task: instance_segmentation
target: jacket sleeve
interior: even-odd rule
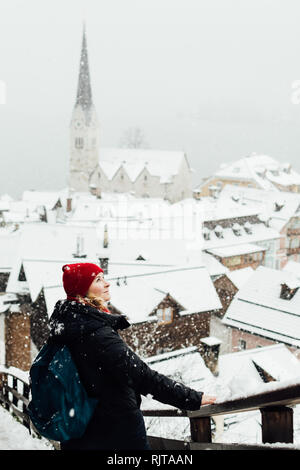
[[[118,333],[108,326],[105,326],[93,332],[89,338],[89,349],[96,362],[105,370],[109,372],[116,382],[123,383],[130,386],[139,393],[145,396],[151,394],[155,400],[159,401],[184,410],[194,410],[200,408],[203,393],[194,390],[153,370],[135,353],[126,344],[121,338]]]

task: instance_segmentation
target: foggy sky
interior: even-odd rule
[[[281,161],[288,161],[300,172],[300,105],[292,101],[292,84],[300,78],[300,3],[296,0],[18,0],[0,0],[0,80],[6,84],[6,104],[0,104],[0,152],[1,158],[0,195],[6,193],[19,198],[25,189],[49,190],[66,188],[69,156],[69,126],[76,95],[82,34],[82,21],[86,22],[87,40],[93,97],[101,127],[100,135],[102,147],[118,147],[126,130],[131,127],[140,127],[150,148],[186,151],[191,166],[195,169],[194,184],[215,171],[221,163],[237,159],[254,152],[267,154]]]

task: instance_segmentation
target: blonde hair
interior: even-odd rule
[[[76,296],[78,300],[82,303],[86,304],[92,307],[96,308],[100,310],[107,310],[107,303],[101,297],[91,294],[88,296],[84,296],[78,295]]]

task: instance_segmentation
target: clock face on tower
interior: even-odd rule
[[[75,128],[77,129],[81,129],[83,126],[83,122],[81,120],[77,119],[75,121]]]

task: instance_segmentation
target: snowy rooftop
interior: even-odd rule
[[[219,309],[221,305],[211,279],[210,274],[204,265],[194,266],[169,266],[140,264],[136,262],[130,264],[126,263],[112,264],[106,277],[110,284],[111,301],[113,305],[129,318],[132,323],[148,320],[150,312],[159,304],[168,293],[184,308],[183,314]],[[40,260],[25,258],[19,258],[14,265],[9,278],[6,293],[14,293],[29,292],[32,302],[36,301],[42,289],[44,290],[48,314],[50,315],[57,300],[66,297],[62,285],[62,266],[67,263],[74,262],[74,259],[67,258],[47,260]],[[18,280],[22,264],[27,282]],[[95,259],[86,258],[83,262],[91,262],[95,263]],[[201,290],[201,295],[199,295],[199,285]]]
[[[242,207],[256,207],[258,212],[264,214],[268,218],[272,218],[272,224],[277,222],[277,224],[281,222],[281,226],[293,216],[297,213],[300,203],[300,194],[285,192],[244,187],[239,187],[232,185],[226,185],[222,190],[219,196],[220,203],[235,200],[235,205]]]
[[[181,315],[218,309],[222,308],[220,301],[210,277],[209,273],[205,267],[201,266],[200,267],[182,268],[159,271],[134,277],[126,277],[127,286],[122,279],[119,287],[115,279],[110,281],[111,303],[123,313],[128,316],[130,322],[134,323],[144,321],[151,319],[148,315],[158,304],[168,294],[185,309],[179,314]]]
[[[55,205],[58,201],[63,202],[67,195],[67,189],[59,191],[41,191],[27,190],[23,192],[22,197],[22,201],[32,204],[36,206],[44,206],[50,209],[53,209]]]
[[[300,279],[300,263],[298,262],[292,261],[288,261],[284,267],[283,270],[285,272],[293,274],[297,279]]]
[[[227,276],[239,290],[241,287],[248,279],[253,273],[253,268],[249,266],[249,267],[244,268],[231,271],[230,271],[226,274]]]
[[[229,307],[223,319],[225,325],[239,328],[284,343],[300,347],[300,291],[296,292],[293,298],[286,300],[280,298],[281,284],[285,283],[294,285],[297,280],[292,274],[277,270],[259,266],[244,284],[236,294]]]
[[[161,183],[171,181],[172,176],[179,174],[181,164],[185,157],[185,153],[181,151],[167,151],[147,149],[109,148],[100,148],[99,157],[99,164],[109,180],[111,180],[119,169],[121,167],[123,167],[131,181],[134,182],[145,167],[151,175],[159,177]]]
[[[258,223],[254,224],[251,224],[251,233],[247,232],[242,226],[240,230],[240,235],[236,235],[231,227],[225,228],[220,228],[221,234],[222,232],[222,237],[218,237],[215,230],[210,230],[210,239],[203,239],[203,250],[207,250],[218,249],[228,247],[236,246],[236,250],[239,245],[257,244],[256,243],[269,240],[275,240],[280,238],[279,232],[272,228],[266,227],[264,223]]]
[[[266,189],[272,189],[275,187],[274,183],[284,186],[294,185],[292,184],[300,185],[300,175],[292,169],[288,165],[280,163],[273,158],[267,155],[257,154],[254,153],[249,156],[242,158],[238,160],[222,166],[214,175],[226,178],[252,180],[257,184],[259,188]]]
[[[201,338],[201,342],[209,346],[214,346],[219,345],[223,342],[221,340],[215,337],[211,336],[205,338]]]
[[[284,344],[279,344],[260,348],[249,349],[219,356],[219,374],[216,378],[205,365],[197,347],[187,348],[147,358],[145,360],[151,368],[191,387],[208,394],[216,395],[218,402],[229,400],[239,396],[245,397],[260,391],[264,384],[255,364],[260,367],[278,382],[283,382],[289,380],[300,380],[300,362],[289,350]],[[167,408],[167,406],[156,401],[152,397],[143,398],[142,405],[143,409]]]
[[[12,232],[7,230],[0,230],[0,272],[9,272],[13,265],[17,248],[20,240],[20,235],[19,231]]]
[[[265,251],[266,249],[258,245],[252,244],[238,244],[240,245],[235,245],[211,249],[210,248],[209,253],[223,258],[239,255],[255,253]]]

